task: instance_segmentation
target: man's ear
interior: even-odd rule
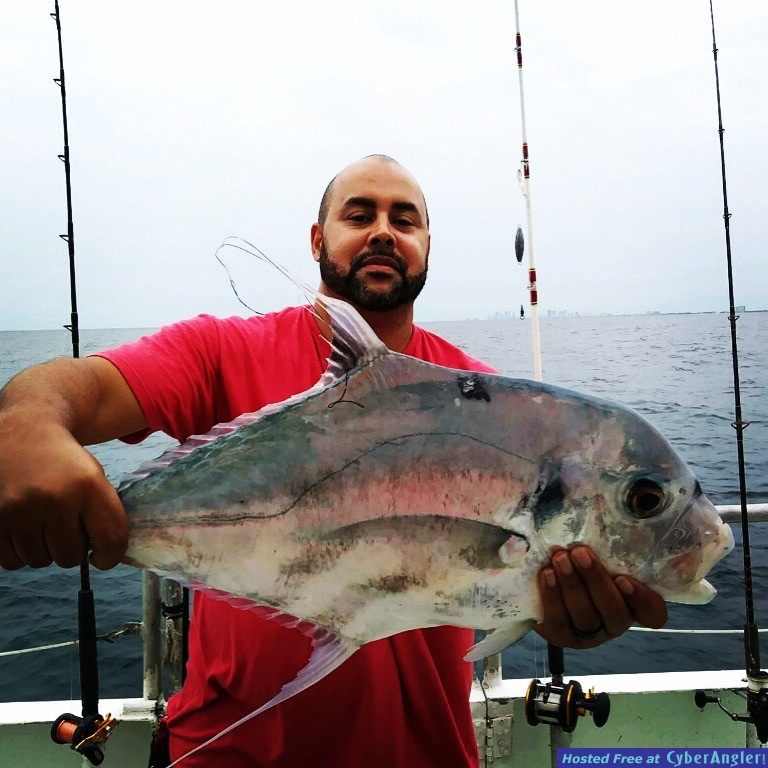
[[[313,223],[311,229],[311,246],[313,257],[316,262],[319,262],[322,243],[323,241],[323,231],[321,225],[318,223]]]

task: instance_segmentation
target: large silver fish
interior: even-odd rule
[[[270,607],[275,620],[292,623],[314,639],[314,651],[308,666],[259,712],[316,682],[365,643],[411,629],[452,624],[493,631],[468,654],[470,661],[501,650],[524,635],[539,617],[535,576],[554,548],[587,543],[611,571],[633,575],[673,601],[707,602],[716,592],[702,577],[733,545],[732,535],[702,491],[692,472],[659,433],[635,412],[610,402],[539,383],[448,369],[390,352],[349,304],[321,297],[331,319],[334,342],[327,372],[311,390],[238,419],[171,451],[124,482],[119,491],[130,520],[129,563],[182,577],[186,582]]]

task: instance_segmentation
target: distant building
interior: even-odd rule
[[[547,316],[551,318],[562,317],[571,317],[592,316],[588,314],[583,316],[579,311],[563,310],[547,310]]]

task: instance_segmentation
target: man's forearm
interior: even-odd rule
[[[0,421],[24,423],[33,420],[43,420],[64,427],[83,445],[101,442],[119,437],[146,427],[144,416],[128,385],[112,364],[100,358],[88,358],[80,360],[61,358],[26,369],[13,378],[0,392]]]
[[[26,369],[14,377],[0,392],[0,418],[47,420],[65,427],[81,444],[86,442],[88,417],[94,413],[93,404],[99,400],[99,382],[93,371],[73,360],[58,359]]]

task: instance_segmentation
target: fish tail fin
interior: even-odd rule
[[[293,680],[284,685],[278,694],[261,706],[230,725],[209,739],[170,763],[168,768],[172,768],[181,763],[187,758],[203,749],[246,722],[278,704],[305,690],[337,668],[357,651],[359,646],[341,637],[315,626],[304,634],[311,636],[313,649],[308,663]]]

